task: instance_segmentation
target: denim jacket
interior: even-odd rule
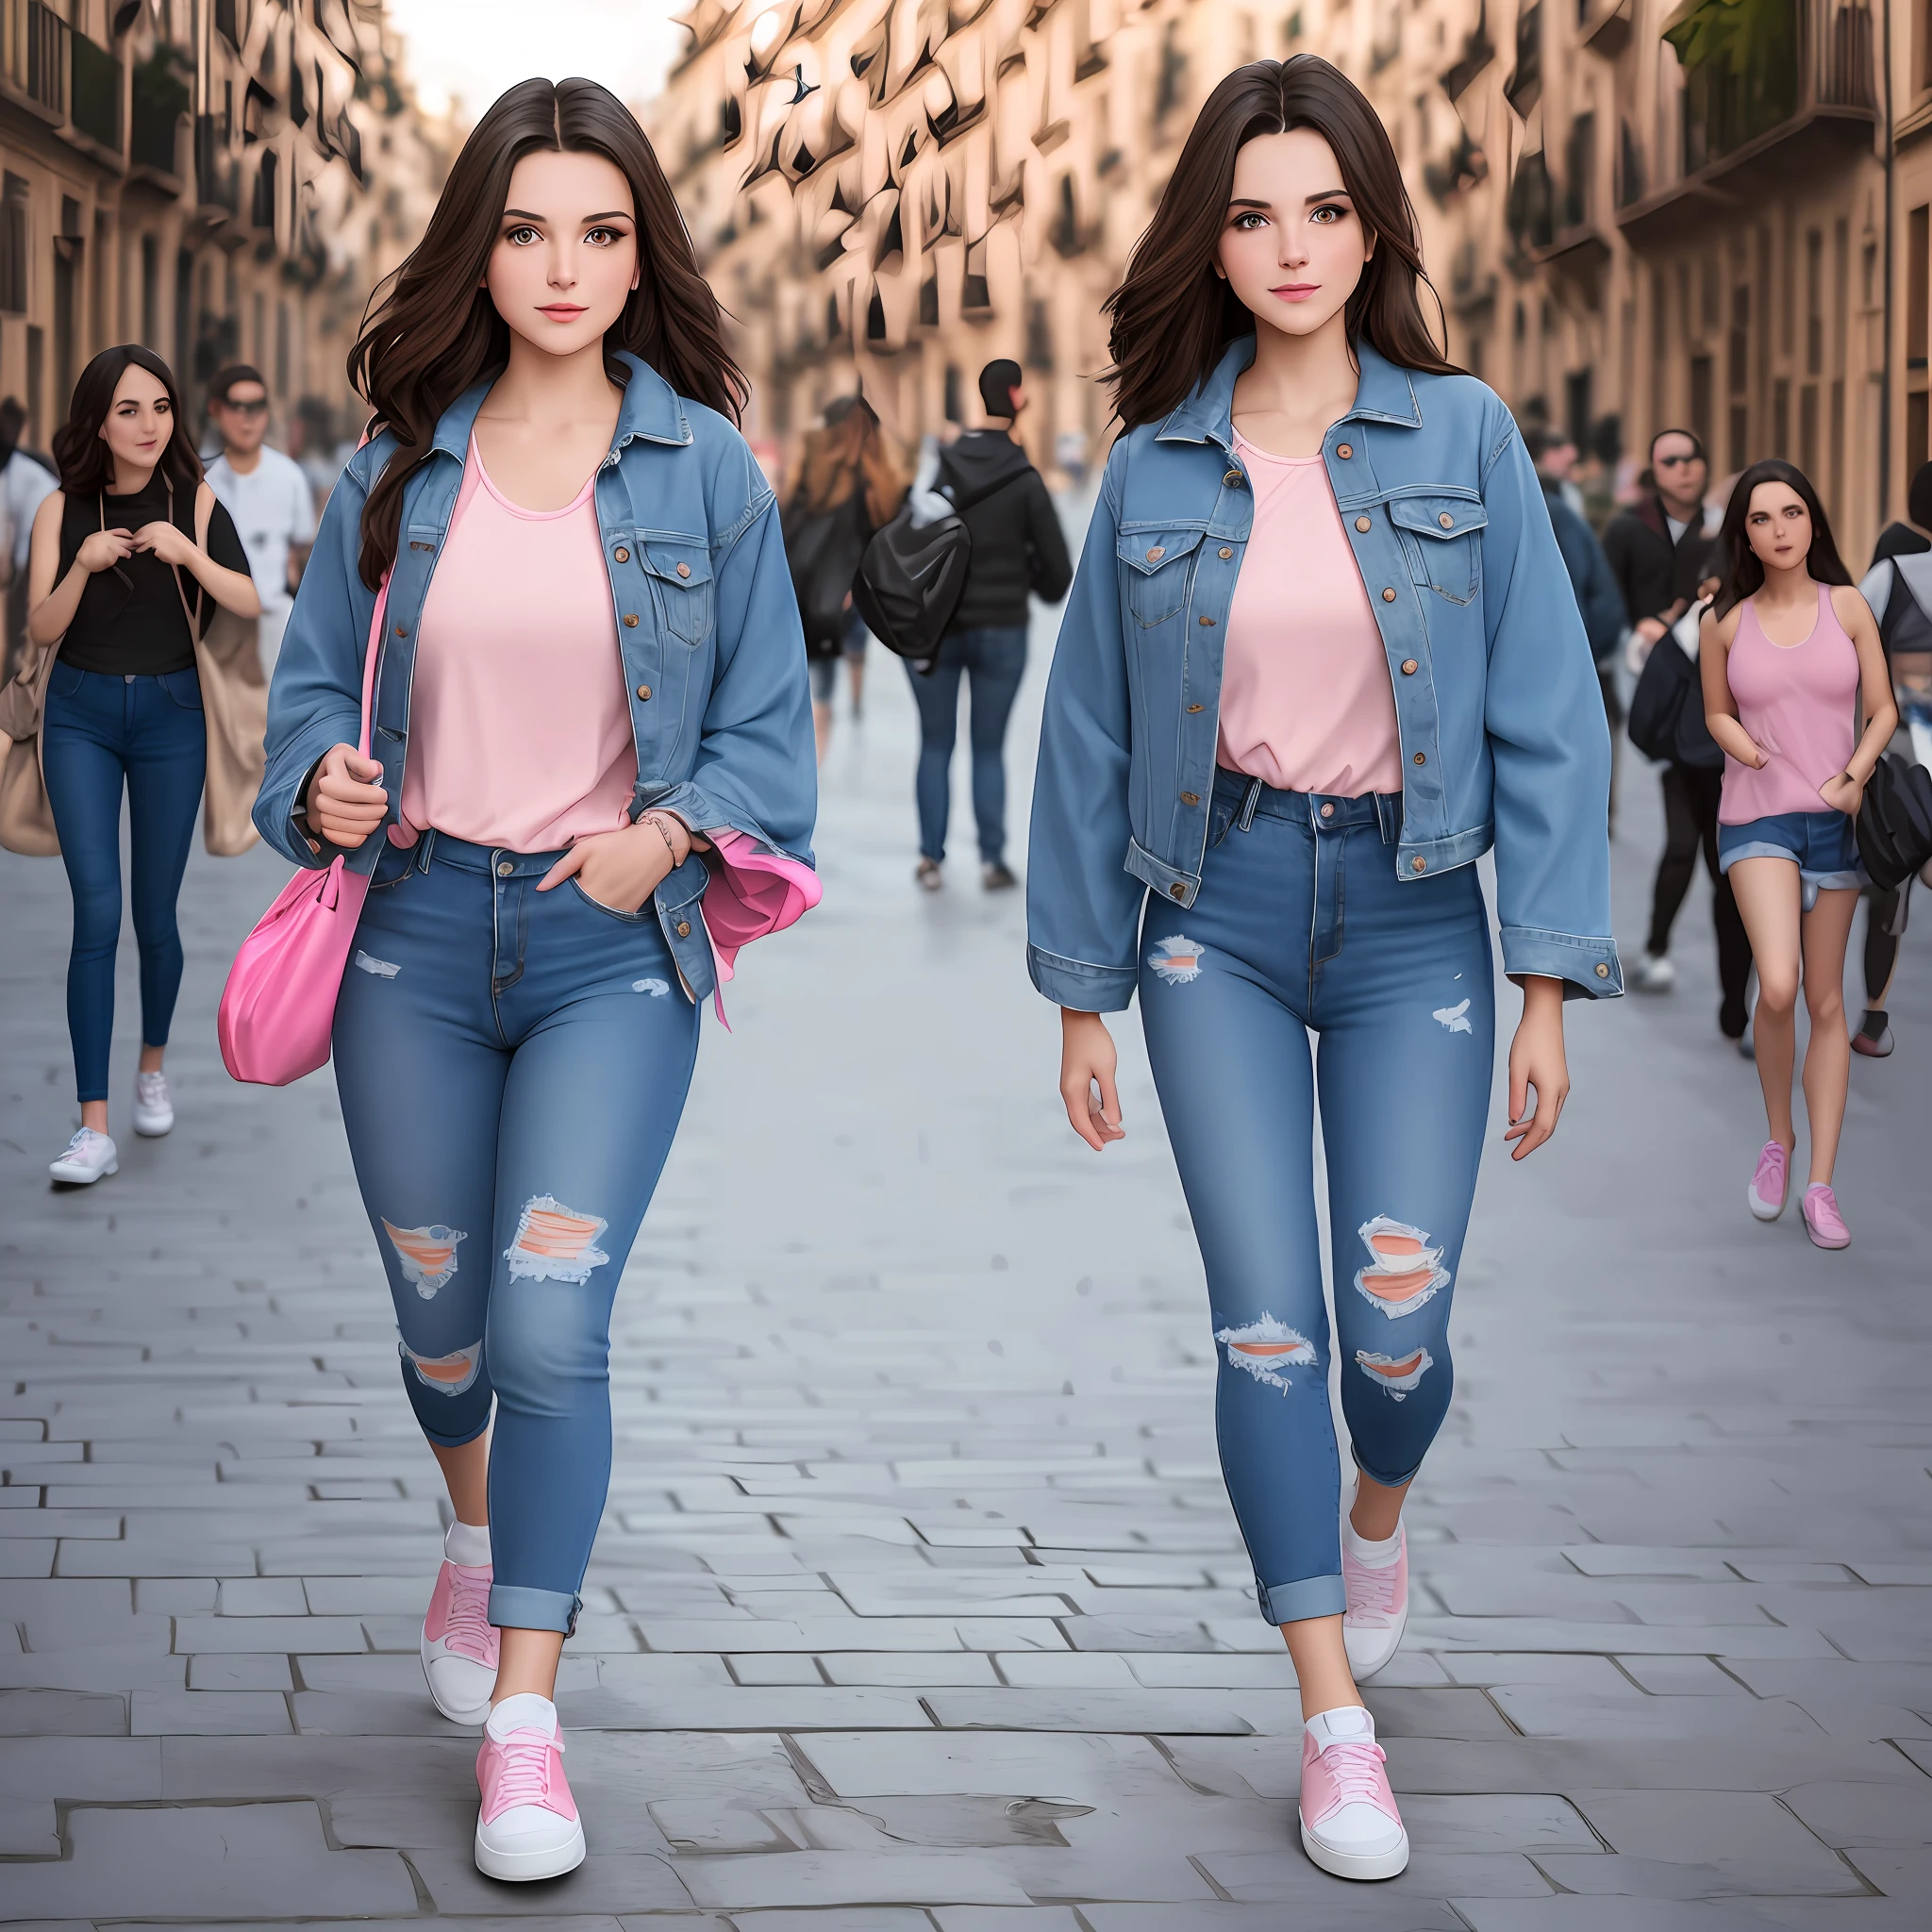
[[[682,397],[639,358],[623,355],[629,375],[611,448],[597,472],[594,497],[618,631],[639,770],[631,812],[660,805],[702,831],[738,830],[763,851],[808,865],[817,793],[803,634],[771,491],[742,438],[720,414]],[[397,444],[387,433],[357,451],[328,500],[281,647],[270,695],[266,772],[253,816],[265,841],[303,867],[325,867],[338,852],[325,841],[317,854],[291,818],[308,774],[332,745],[358,741],[362,664],[376,597],[359,578],[360,517],[369,488]],[[485,380],[462,395],[438,422],[433,457],[407,486],[375,696],[372,741],[395,823],[402,800],[416,632],[461,485],[472,427],[491,385]],[[710,874],[695,854],[665,878],[655,897],[660,926],[693,999],[715,989],[714,960],[697,908]],[[358,871],[372,871],[385,841],[377,835],[347,858]],[[541,675],[541,641],[533,640],[532,676]]]
[[[1363,342],[1357,401],[1323,440],[1324,463],[1381,632],[1395,700],[1405,778],[1396,874],[1417,880],[1474,860],[1493,844],[1505,971],[1563,979],[1566,994],[1618,995],[1622,974],[1610,932],[1607,841],[1608,737],[1596,673],[1539,482],[1506,407],[1480,380],[1398,368]],[[1255,354],[1251,337],[1232,344],[1208,380],[1162,423],[1139,426],[1114,443],[1061,626],[1046,697],[1033,808],[1028,884],[1029,969],[1038,990],[1063,1007],[1102,1012],[1126,1008],[1135,986],[1138,916],[1146,890],[1185,908],[1199,892],[1215,774],[1224,629],[1251,526],[1253,494],[1231,436],[1232,390]]]

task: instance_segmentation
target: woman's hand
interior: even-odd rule
[[[96,574],[111,567],[133,553],[137,541],[134,534],[125,528],[96,530],[84,539],[76,554],[76,561],[91,574]]]
[[[1524,1011],[1508,1055],[1508,1124],[1504,1140],[1517,1141],[1510,1158],[1519,1161],[1545,1142],[1555,1133],[1569,1089],[1562,1020],[1563,989],[1560,979],[1530,974],[1524,979]],[[1529,1112],[1531,1090],[1535,1094],[1534,1113]]]
[[[1818,788],[1820,795],[1830,808],[1856,819],[1862,801],[1864,784],[1846,771],[1830,778]]]
[[[163,520],[148,523],[133,534],[132,546],[135,550],[152,554],[164,563],[179,567],[189,567],[200,553],[193,539],[172,523]]]
[[[1063,1041],[1060,1091],[1070,1122],[1075,1132],[1096,1151],[1124,1136],[1116,1087],[1117,1051],[1102,1017],[1096,1013],[1062,1008]]]
[[[387,811],[387,791],[378,781],[383,771],[379,762],[341,742],[325,753],[308,790],[307,815],[310,827],[330,843],[344,850],[356,850],[383,824]]]
[[[584,893],[600,906],[616,912],[634,913],[643,906],[673,869],[674,855],[671,843],[658,826],[647,820],[613,831],[578,838],[539,883],[538,891],[548,891],[575,876]]]

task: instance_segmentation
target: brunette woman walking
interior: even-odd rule
[[[1810,1136],[1808,1180],[1800,1206],[1808,1237],[1820,1248],[1841,1249],[1851,1241],[1832,1183],[1848,1088],[1850,1047],[1841,994],[1846,944],[1865,875],[1854,828],[1865,785],[1897,725],[1897,710],[1877,623],[1839,556],[1823,506],[1805,475],[1788,462],[1769,458],[1743,471],[1733,491],[1717,543],[1726,575],[1700,632],[1699,660],[1708,729],[1725,755],[1718,834],[1719,861],[1735,892],[1753,950],[1759,989],[1754,1026],[1757,1063],[1770,1132],[1747,1188],[1747,1207],[1759,1221],[1776,1220],[1786,1208],[1795,1137],[1791,1102],[1796,1006],[1801,981],[1811,1027],[1802,1077]]]
[[[131,1118],[137,1134],[165,1136],[175,1119],[163,1062],[184,964],[175,909],[208,769],[208,728],[195,649],[219,607],[250,620],[261,608],[238,532],[205,480],[169,366],[146,349],[130,343],[104,351],[85,367],[54,449],[62,485],[36,511],[30,541],[27,641],[50,658],[42,661],[42,770],[75,910],[66,998],[82,1124],[49,1171],[60,1183],[88,1185],[119,1169],[108,1102],[116,952],[122,920],[120,826],[124,789],[128,801],[133,919],[139,952],[142,1034]]]
[[[1110,308],[1114,397],[1121,423],[1058,641],[1045,708],[1030,845],[1029,961],[1036,987],[1063,1008],[1062,1095],[1073,1127],[1097,1151],[1124,1134],[1106,1021],[1139,991],[1151,1065],[1207,1270],[1223,1472],[1254,1565],[1259,1607],[1292,1654],[1304,1707],[1301,1841],[1318,1866],[1343,1878],[1388,1878],[1406,1867],[1408,1842],[1357,1685],[1395,1654],[1407,1611],[1402,1503],[1451,1399],[1448,1316],[1488,1120],[1495,1013],[1488,914],[1474,861],[1494,844],[1504,970],[1524,996],[1507,1066],[1514,1158],[1549,1140],[1568,1092],[1562,1002],[1622,991],[1607,903],[1608,740],[1592,660],[1535,473],[1501,400],[1444,359],[1423,320],[1416,224],[1389,138],[1367,100],[1333,65],[1307,56],[1241,67],[1209,95]],[[1327,1383],[1331,1357],[1311,1176],[1313,1110],[1322,1108],[1343,1403],[1358,1480],[1345,1524]]]
[[[355,1164],[398,1317],[403,1383],[448,1488],[452,1518],[422,1638],[430,1696],[447,1718],[482,1724],[475,1862],[491,1877],[536,1880],[571,1870],[586,1854],[552,1692],[607,1491],[612,1446],[608,1359],[612,1297],[682,1112],[701,1009],[743,943],[793,920],[819,895],[808,861],[815,774],[803,644],[772,492],[733,423],[745,391],[663,174],[633,116],[597,83],[531,79],[502,95],[464,144],[421,243],[382,291],[350,364],[375,429],[332,492],[282,647],[271,697],[270,769],[257,814],[264,836],[307,867],[347,852],[372,881],[335,1015],[335,1073]],[[365,642],[385,584],[372,758],[356,752]]]

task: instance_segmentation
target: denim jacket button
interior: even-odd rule
[[[649,701],[652,695],[651,688],[646,684],[641,684],[637,689],[637,696],[641,701]]]
[[[1204,627],[1215,627],[1215,619],[1210,616],[1204,615],[1199,618],[1199,625]]]
[[[1181,884],[1175,883],[1169,888],[1170,896],[1177,900],[1183,899],[1185,895],[1185,889]]]
[[[1352,458],[1353,453],[1351,444],[1344,442],[1337,445],[1336,453],[1339,458],[1345,460]]]
[[[1418,766],[1424,766],[1426,761],[1426,755],[1421,751],[1413,755],[1413,763]]]
[[[627,548],[620,546],[613,553],[614,560],[620,563],[628,562],[630,554]]]
[[[1245,480],[1241,470],[1231,468],[1224,474],[1224,488],[1239,489]]]
[[[510,877],[515,870],[513,864],[509,861],[501,861],[496,868],[499,877]]]
[[[682,579],[691,577],[691,568],[689,564],[684,562],[680,562],[675,566],[676,575]]]
[[[1439,514],[1438,522],[1441,528],[1448,529],[1454,526],[1454,516],[1446,511]]]
[[[623,622],[626,627],[636,627],[639,621],[638,616],[633,613],[627,613],[624,615]]]
[[[1324,803],[1320,808],[1320,816],[1325,819],[1333,817],[1335,808],[1333,803]]]
[[[1381,593],[1384,602],[1394,602],[1397,594],[1393,587],[1385,587]]]
[[[1231,558],[1233,553],[1231,546],[1222,546],[1217,553],[1222,559]]]
[[[1357,516],[1355,526],[1358,532],[1368,532],[1372,527],[1372,519],[1366,515]]]
[[[1607,979],[1609,975],[1609,969],[1607,963],[1600,962],[1594,968],[1595,975],[1601,979]]]
[[[1423,856],[1416,856],[1411,860],[1411,869],[1413,873],[1420,874],[1425,871],[1426,861]]]
[[[689,937],[691,929],[689,921],[680,921],[677,924],[675,929],[678,937],[683,938]]]
[[[1192,792],[1182,792],[1179,797],[1182,803],[1191,807],[1198,805],[1200,801],[1198,795]]]
[[[1166,555],[1164,546],[1156,545],[1145,551],[1145,560],[1150,563],[1157,563]]]
[[[1195,714],[1201,712],[1204,708],[1203,705],[1196,703],[1187,706],[1187,711],[1191,714]]]
[[[1400,668],[1404,675],[1413,675],[1419,668],[1418,661],[1412,658],[1403,660]]]

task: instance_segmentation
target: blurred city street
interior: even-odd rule
[[[1717,1037],[1707,886],[1693,889],[1673,997],[1571,1008],[1574,1095],[1557,1141],[1519,1169],[1491,1152],[1457,1301],[1457,1399],[1409,1511],[1419,1593],[1405,1651],[1369,1691],[1416,1849],[1401,1880],[1350,1890],[1309,1865],[1294,1835],[1301,1717],[1280,1638],[1258,1619],[1215,1460],[1200,1274],[1138,1038],[1123,1025],[1128,1141],[1096,1158],[1059,1116],[1055,1014],[1025,983],[1019,896],[981,894],[959,781],[946,891],[911,886],[913,715],[900,668],[874,649],[863,725],[840,713],[818,838],[824,906],[741,963],[725,1031],[708,1023],[689,1113],[616,1311],[616,1480],[559,1698],[591,1857],[556,1884],[500,1887],[472,1867],[475,1738],[433,1714],[415,1652],[439,1546],[439,1485],[399,1386],[392,1324],[325,1072],[284,1092],[231,1085],[214,1049],[213,1005],[230,953],[283,874],[274,857],[191,862],[172,1139],[122,1141],[122,1174],[89,1191],[52,1192],[44,1170],[73,1118],[61,992],[69,902],[58,864],[0,856],[1,1091],[0,1920],[43,1925],[527,1921],[581,1932],[695,1924],[751,1932],[1241,1932],[1290,1925],[1512,1932],[1905,1931],[1932,1917],[1932,1333],[1925,1304],[1925,1151],[1932,1142],[1932,930],[1907,938],[1888,1062],[1856,1061],[1840,1186],[1856,1245],[1821,1255],[1797,1222],[1756,1225],[1740,1198],[1762,1128],[1753,1070]],[[1627,753],[1617,850],[1620,937],[1635,951],[1660,826],[1655,779]],[[1042,619],[1013,736],[1019,824],[1053,622]],[[124,937],[116,1108],[134,1070],[133,943]]]

